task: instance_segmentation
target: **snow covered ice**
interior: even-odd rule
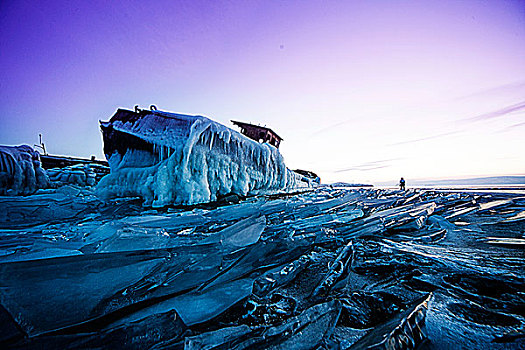
[[[91,167],[94,165],[86,164],[78,164],[76,165],[70,166],[62,168],[58,168],[48,169],[46,172],[52,182],[56,185],[63,185],[70,184],[82,186],[94,186],[96,183],[96,174]]]
[[[141,348],[210,349],[216,348],[359,349],[395,344],[401,349],[420,345],[424,348],[468,348],[509,349],[523,347],[525,266],[523,262],[525,197],[515,194],[451,193],[429,190],[401,191],[323,186],[296,194],[260,195],[247,198],[234,205],[205,204],[145,210],[140,199],[127,197],[103,202],[90,188],[68,185],[56,189],[40,190],[32,196],[0,196],[0,345],[5,348]]]
[[[91,163],[78,164],[61,168],[52,168],[47,170],[42,167],[40,154],[31,147],[27,145],[19,146],[0,146],[0,195],[25,195],[34,193],[40,189],[55,188],[66,185],[73,185],[93,187],[97,181],[97,172],[94,170],[100,170],[108,167],[98,164]]]
[[[29,194],[33,193],[40,188],[46,188],[49,184],[49,180],[44,169],[41,168],[39,153],[26,145],[12,147],[10,146],[0,146],[0,195],[10,195]]]
[[[119,109],[109,122],[101,122],[104,139],[104,148],[111,170],[110,175],[103,178],[98,185],[98,193],[106,198],[129,196],[141,196],[146,206],[159,207],[175,204],[192,204],[213,201],[229,194],[235,194],[241,196],[261,194],[312,186],[311,180],[286,168],[283,158],[278,149],[267,143],[259,143],[233,130],[202,116],[194,116],[163,112],[155,110],[135,112]]]

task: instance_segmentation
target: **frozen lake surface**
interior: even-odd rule
[[[152,210],[141,207],[140,200],[130,198],[104,203],[88,189],[67,186],[54,190],[42,190],[32,196],[0,197],[0,347],[5,348],[28,348],[279,349],[361,349],[386,347],[436,349],[516,349],[525,347],[525,197],[519,193],[480,193],[460,191],[364,189],[323,187],[297,194],[254,197],[235,202]]]

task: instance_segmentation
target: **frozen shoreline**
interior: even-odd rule
[[[337,343],[343,349],[364,344],[370,345],[383,337],[399,343],[409,335],[416,344],[427,336],[429,348],[445,348],[459,345],[470,348],[507,349],[523,346],[523,338],[504,340],[525,321],[519,307],[525,301],[519,287],[524,285],[522,252],[525,200],[521,195],[433,191],[336,188],[325,186],[299,194],[249,197],[237,204],[145,209],[137,199],[119,199],[108,204],[101,201],[90,189],[68,186],[30,196],[0,197],[0,303],[4,309],[0,344],[26,348],[51,347],[169,347],[190,349],[214,345],[264,348],[270,344],[298,350]],[[403,337],[392,330],[398,324],[407,332]],[[292,325],[301,324],[301,332]]]

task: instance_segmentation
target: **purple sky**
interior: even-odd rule
[[[434,178],[513,174],[525,174],[525,1],[190,1],[12,1],[0,1],[0,144],[34,144],[42,132],[49,153],[102,157],[102,144],[97,120],[107,120],[118,107],[148,106],[153,103],[163,110],[205,115],[226,124],[232,119],[267,124],[285,138],[280,150],[290,168],[304,168],[318,172],[325,181],[395,181],[399,178]]]

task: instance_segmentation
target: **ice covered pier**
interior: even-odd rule
[[[193,210],[168,208],[147,211],[134,199],[101,202],[88,188],[65,187],[25,197],[0,197],[0,348],[23,349],[75,349],[79,348],[174,349],[412,349],[418,347],[436,349],[516,349],[525,347],[524,257],[525,197],[509,194],[447,193],[429,190],[400,191],[322,186],[300,195],[251,197],[235,205]]]
[[[107,198],[130,196],[141,196],[146,206],[158,207],[176,204],[190,204],[214,201],[221,197],[231,194],[243,196],[277,192],[304,187],[312,187],[315,183],[312,178],[289,170],[276,146],[280,140],[271,135],[269,142],[258,142],[238,132],[205,117],[171,113],[155,110],[132,110],[119,109],[108,122],[101,122],[104,144],[104,150],[112,172],[98,184],[99,193]],[[260,141],[265,141],[266,133]]]
[[[104,161],[93,159],[87,159],[41,154],[28,145],[23,145],[19,146],[0,146],[0,195],[28,195],[42,190],[55,188],[66,185],[75,185],[83,187],[92,187],[105,175],[109,173],[109,168]]]

